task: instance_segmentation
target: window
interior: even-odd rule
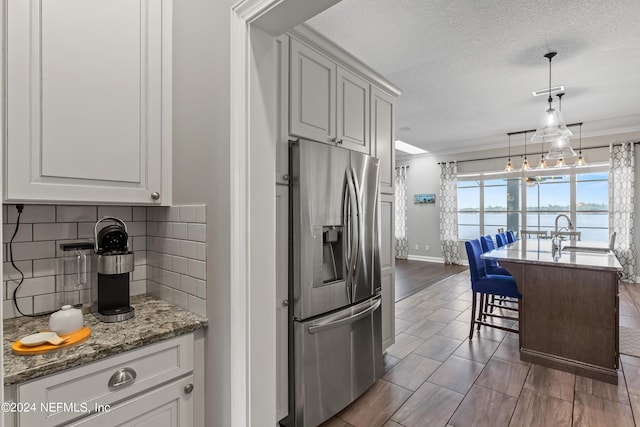
[[[608,219],[608,165],[604,164],[578,168],[568,168],[557,170],[532,170],[522,177],[515,174],[490,173],[458,176],[458,206],[459,240],[473,239],[486,234],[494,235],[498,228],[517,231],[521,229],[544,230],[550,232],[555,229],[555,220],[558,214],[564,213],[570,217],[577,231],[582,232],[582,241],[599,242],[609,242]],[[559,226],[567,226],[562,219]]]

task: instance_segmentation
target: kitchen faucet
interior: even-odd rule
[[[573,229],[573,225],[571,220],[568,215],[562,213],[556,216],[555,221],[555,229],[554,233],[552,237],[552,255],[556,260],[556,253],[559,258],[561,250],[561,244],[562,240],[560,238],[558,224],[559,219],[562,217],[566,218],[568,225],[567,231]]]

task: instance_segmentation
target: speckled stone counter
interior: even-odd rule
[[[208,326],[208,320],[171,304],[147,295],[131,297],[131,303],[136,312],[133,319],[117,323],[102,323],[89,313],[84,316],[84,325],[91,329],[91,335],[87,341],[42,355],[15,355],[11,348],[13,342],[25,336],[48,329],[48,316],[33,318],[22,317],[4,320],[4,385],[11,385],[54,373],[173,337],[189,333]]]

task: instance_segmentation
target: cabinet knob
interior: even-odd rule
[[[156,192],[154,192],[151,194],[151,198],[154,200],[158,200],[160,197],[160,193]]]
[[[289,304],[288,300],[283,300],[282,305],[285,307],[287,307]]]
[[[343,144],[343,140],[341,139],[336,142],[339,144]]]
[[[186,394],[190,394],[193,390],[194,387],[193,384],[189,383],[184,388],[185,395]]]
[[[338,143],[338,141],[336,137],[332,138],[331,137],[331,142],[336,143]]]
[[[289,181],[289,177],[290,178],[288,174],[286,174],[282,176],[283,180],[288,181]]]

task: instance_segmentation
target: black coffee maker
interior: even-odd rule
[[[95,317],[104,322],[120,322],[131,318],[135,316],[134,308],[130,306],[130,272],[134,271],[134,253],[128,250],[128,236],[126,224],[119,218],[107,216],[98,220],[94,228],[94,253],[92,291],[92,306],[91,310]],[[105,226],[98,231],[99,225],[107,220],[115,222]]]

